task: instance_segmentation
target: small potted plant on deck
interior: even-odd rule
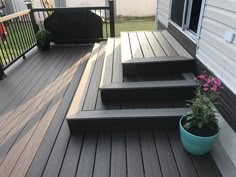
[[[40,47],[38,48],[45,51],[50,49],[50,39],[51,41],[50,36],[50,32],[46,31],[48,30],[42,29],[36,33],[37,46]]]
[[[202,155],[207,153],[211,150],[213,145],[219,134],[219,130],[220,130],[217,117],[217,113],[214,108],[214,104],[216,104],[217,96],[218,98],[219,91],[222,87],[221,81],[217,78],[212,77],[207,75],[207,74],[204,70],[201,75],[194,79],[200,84],[196,89],[196,96],[192,100],[188,101],[190,103],[186,104],[191,107],[191,112],[188,113],[181,118],[179,123],[180,129],[181,140],[184,148],[190,153],[194,155]]]

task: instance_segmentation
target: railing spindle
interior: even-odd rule
[[[17,28],[18,24],[16,19],[13,19],[13,24],[14,32],[16,35],[17,42],[17,46],[19,46],[20,50],[20,55],[23,53],[24,49],[23,45],[21,41],[20,32],[19,34],[19,29]]]
[[[21,54],[21,50],[17,47],[17,37],[13,29],[12,25],[15,25],[13,24],[14,22],[13,23],[11,19],[9,22],[9,31],[13,39],[14,45],[14,47],[16,51],[17,56],[19,56]]]
[[[13,45],[12,44],[11,36],[9,34],[9,29],[8,31],[9,27],[8,29],[9,23],[8,21],[8,23],[5,27],[7,32],[7,36],[5,40],[6,40],[6,44],[4,44],[9,52],[10,56],[10,57],[7,59],[11,61],[15,56],[16,58],[15,54],[14,50],[15,50]]]
[[[114,14],[114,1],[112,0],[107,1],[109,2],[109,9],[110,15],[109,13],[110,21],[110,33],[111,37],[115,37],[115,29]]]

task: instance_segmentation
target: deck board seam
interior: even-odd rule
[[[151,49],[153,53],[154,57],[157,57],[155,53],[152,45],[151,44],[149,39],[148,38],[146,33],[144,33],[145,37],[146,37],[147,41],[148,42]]]

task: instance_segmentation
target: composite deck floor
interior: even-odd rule
[[[92,50],[92,46],[79,46],[75,47],[55,47],[49,52],[43,53],[36,51],[31,54],[27,59],[16,67],[14,71],[10,72],[5,80],[0,81],[0,177],[21,177],[25,176],[32,177],[46,176],[51,177],[138,177],[211,177],[221,176],[217,168],[210,155],[198,157],[190,155],[184,151],[181,145],[177,130],[153,129],[144,129],[88,130],[79,132],[75,134],[71,134],[65,119],[67,111],[85,68],[89,54]],[[116,105],[109,104],[105,105],[101,102],[98,89],[102,70],[105,44],[100,50],[99,57],[95,65],[93,74],[85,100],[94,100],[93,104],[84,102],[83,110],[110,109],[124,109],[134,105],[129,103],[115,104]]]

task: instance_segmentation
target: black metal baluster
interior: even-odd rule
[[[41,18],[39,10],[38,13],[40,24],[40,30],[44,29],[43,24]]]
[[[5,39],[7,44],[6,44],[8,48],[10,55],[10,60],[9,58],[10,62],[16,58],[17,56],[16,57],[14,50],[15,52],[15,47],[13,46],[11,38],[11,32],[10,34],[8,29],[9,25],[9,21],[7,21],[7,25],[5,26],[7,33],[6,39]]]
[[[4,72],[3,66],[1,60],[2,62],[1,56],[0,59],[0,80],[3,80],[6,76]]]
[[[115,30],[114,15],[114,1],[112,0],[107,1],[109,2],[109,9],[110,15],[109,13],[110,21],[110,31],[111,37],[115,37]]]
[[[107,14],[106,16],[107,10],[106,9],[104,10],[105,16],[105,24],[106,34],[106,38],[110,37],[108,35],[107,21]]]
[[[31,33],[31,35],[33,39],[34,45],[37,41],[36,42],[36,37],[35,34],[36,36],[34,29],[33,24],[30,17],[28,15],[27,18],[29,21],[29,26]]]
[[[25,18],[24,20],[23,15],[21,18],[22,20],[20,24],[21,24],[22,31],[24,39],[24,43],[26,44],[26,48],[25,51],[29,49],[31,47],[29,37],[26,32],[27,32],[27,28],[25,24]]]
[[[20,43],[21,43],[23,47],[23,50],[22,53],[24,59],[26,57],[23,55],[27,47],[25,42],[24,39],[23,32],[22,31],[20,17],[17,18],[17,23],[16,27],[19,33]]]
[[[19,56],[23,53],[24,49],[22,48],[24,48],[20,40],[20,34],[18,32],[18,28],[15,26],[19,25],[17,24],[17,20],[15,19],[13,19],[14,24],[13,22],[13,28],[15,32],[16,35],[17,45],[19,47],[20,51],[20,55]]]
[[[2,55],[3,58],[1,59],[2,65],[4,61],[4,65],[6,66],[7,65],[6,58],[7,58],[4,51],[5,51],[2,46],[0,42],[0,48]],[[4,44],[3,43],[3,45],[4,45]]]
[[[9,22],[8,20],[9,30],[14,43],[14,48],[16,51],[17,56],[19,56],[21,52],[19,48],[16,46],[18,45],[16,40],[17,38],[17,37],[13,29],[12,30],[13,26],[12,28],[13,23],[12,25],[12,20],[10,20]]]
[[[15,48],[16,42],[14,36],[14,31],[13,31],[11,26],[12,22],[12,20],[9,20],[8,23],[9,36],[8,36],[10,39],[12,45],[14,49],[14,54],[15,54],[14,58],[17,58],[18,54],[18,51],[16,47]]]
[[[7,65],[8,65],[9,61],[10,59],[11,61],[11,59],[9,55],[9,50],[8,49],[9,47],[5,44],[4,44],[3,40],[5,39],[2,39],[2,44],[3,48],[2,46],[3,50],[2,50],[5,55],[6,53],[6,56],[4,58]],[[4,27],[0,25],[0,28],[2,28]],[[3,28],[2,31],[4,31]],[[3,24],[4,26],[4,21]]]
[[[27,14],[23,16],[25,24],[27,35],[27,36],[29,40],[30,48],[33,44],[33,40],[30,32],[29,26],[29,23],[27,17],[28,14]]]

